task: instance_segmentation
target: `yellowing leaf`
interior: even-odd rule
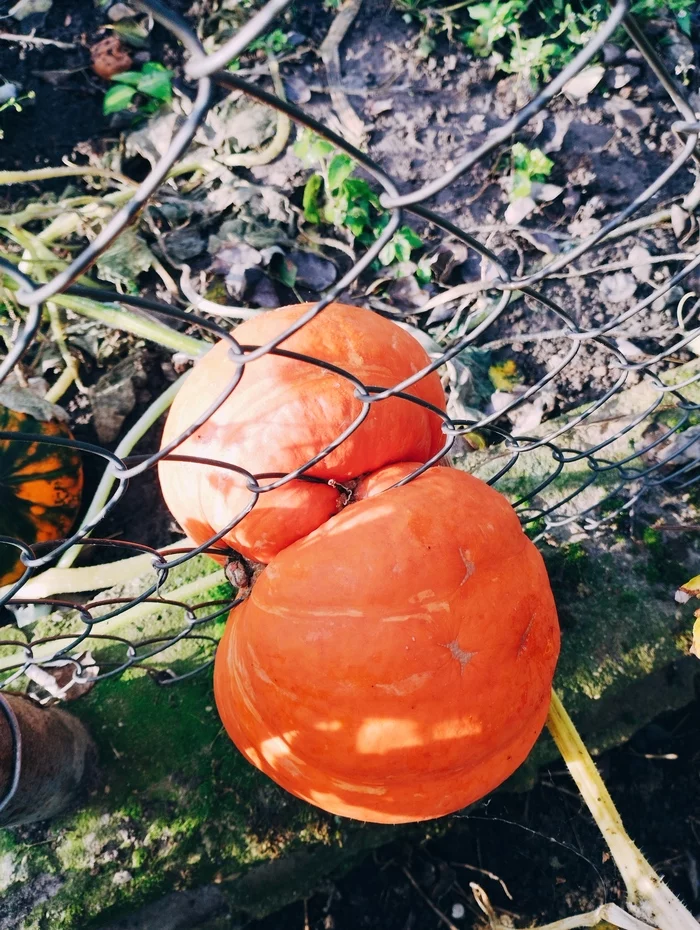
[[[700,576],[699,574],[683,585],[676,591],[675,598],[676,602],[681,603],[687,603],[691,597],[700,597]]]
[[[522,381],[522,376],[518,370],[516,362],[512,359],[508,359],[491,365],[488,370],[489,377],[496,390],[508,392],[515,386]]]
[[[697,618],[694,624],[692,638],[692,644],[689,651],[693,655],[700,658],[700,618]],[[696,613],[696,618],[700,612],[700,611]]]

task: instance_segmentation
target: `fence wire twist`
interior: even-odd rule
[[[473,344],[501,317],[517,291],[558,324],[554,331],[513,335],[502,343],[528,342],[543,336],[565,346],[541,379],[486,417],[457,419],[442,412],[444,447],[421,471],[438,461],[462,437],[477,434],[487,437],[487,449],[470,453],[474,470],[496,486],[509,491],[524,523],[536,526],[541,536],[571,524],[591,531],[629,509],[646,494],[662,485],[681,493],[700,475],[699,462],[687,452],[698,439],[693,431],[684,442],[683,433],[699,406],[683,392],[700,379],[700,371],[674,383],[678,352],[700,337],[700,327],[688,326],[700,306],[699,299],[668,328],[664,350],[636,363],[622,351],[613,335],[700,267],[700,251],[687,253],[680,270],[636,304],[593,328],[584,326],[537,286],[604,242],[633,234],[639,224],[631,220],[690,160],[696,160],[700,125],[683,92],[629,12],[627,0],[615,4],[607,21],[567,67],[529,103],[476,148],[465,153],[442,177],[406,192],[374,160],[298,108],[223,68],[260,36],[291,0],[272,0],[220,49],[208,56],[191,28],[160,2],[140,0],[138,4],[176,37],[188,53],[185,75],[197,84],[193,105],[169,147],[130,200],[75,259],[47,283],[39,285],[4,258],[0,270],[17,284],[16,300],[28,309],[22,328],[0,367],[1,382],[30,348],[38,332],[45,302],[60,293],[106,300],[105,291],[74,283],[134,220],[187,149],[211,107],[213,86],[241,93],[284,114],[351,156],[381,190],[381,204],[391,218],[378,239],[295,324],[264,346],[241,346],[227,330],[210,320],[154,300],[113,292],[111,299],[200,329],[228,342],[238,371],[216,400],[183,434],[153,455],[124,459],[99,446],[75,440],[0,431],[0,440],[66,446],[103,459],[117,486],[109,501],[69,538],[44,547],[31,547],[14,538],[0,537],[0,543],[20,550],[25,573],[0,598],[0,606],[39,604],[77,612],[82,628],[77,635],[56,634],[26,643],[0,641],[0,690],[34,669],[69,668],[71,684],[101,680],[141,665],[186,638],[198,641],[212,654],[217,640],[205,630],[208,623],[227,614],[235,602],[213,602],[191,606],[159,593],[173,568],[200,553],[217,551],[216,544],[249,512],[261,495],[301,477],[359,427],[373,405],[395,396],[421,403],[405,391],[423,376],[446,365]],[[512,276],[497,255],[475,236],[429,209],[424,204],[500,147],[537,114],[590,62],[621,25],[672,100],[680,118],[670,126],[678,139],[678,155],[649,186],[595,234],[565,250],[534,273]],[[364,384],[350,373],[320,360],[285,351],[283,342],[343,294],[371,265],[401,225],[404,210],[465,245],[497,270],[480,288],[490,301],[485,318],[473,320],[451,347],[433,358],[428,367],[389,389]],[[352,383],[363,410],[341,436],[294,472],[284,475],[253,475],[240,467],[177,454],[178,447],[225,402],[240,380],[245,365],[270,352],[334,371]],[[251,495],[248,506],[206,544],[193,549],[169,549],[169,561],[151,545],[97,538],[91,535],[122,498],[130,481],[166,458],[228,467],[245,478]],[[26,582],[77,544],[123,549],[152,555],[153,582],[134,598],[101,598],[85,605],[55,598],[22,598]],[[586,346],[595,345],[611,357],[610,366],[619,372],[614,384],[569,415],[547,422],[527,437],[508,426],[508,415],[540,394]],[[131,640],[108,630],[111,622],[136,605],[153,602],[183,610],[182,628],[169,635]],[[650,394],[642,409],[617,416],[622,424],[587,434],[581,429],[605,421],[610,402],[622,396],[632,372],[644,381]],[[649,438],[620,453],[621,441],[672,407],[675,421],[659,425]],[[92,648],[120,647],[123,658],[100,663],[99,675],[81,650],[88,642]],[[681,203],[690,215],[700,201],[700,184]],[[523,461],[531,481],[505,487]],[[160,673],[160,683],[179,681],[211,663],[207,662],[180,675]],[[578,480],[560,490],[561,477],[573,470]],[[0,709],[12,717],[0,691]]]

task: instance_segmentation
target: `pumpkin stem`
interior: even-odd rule
[[[264,568],[264,564],[244,557],[233,549],[225,567],[225,574],[228,581],[237,590],[237,599],[246,599],[251,593],[258,576]]]
[[[660,930],[698,930],[700,924],[663,882],[626,832],[620,816],[592,758],[556,692],[552,690],[552,695],[547,726],[589,810],[605,839],[626,886],[628,898],[627,903],[628,910],[637,917]]]

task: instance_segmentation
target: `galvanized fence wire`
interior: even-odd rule
[[[524,523],[538,528],[540,536],[571,524],[592,530],[630,510],[645,495],[662,484],[679,494],[700,476],[700,462],[687,452],[699,439],[693,432],[685,442],[682,435],[699,406],[683,392],[700,378],[695,371],[676,384],[667,375],[679,364],[675,355],[700,336],[700,326],[690,327],[700,303],[678,313],[677,327],[669,327],[666,348],[641,362],[630,361],[610,335],[628,320],[637,317],[700,267],[700,252],[682,260],[681,268],[648,296],[594,328],[583,326],[556,301],[536,287],[602,244],[631,235],[639,226],[633,218],[685,166],[697,161],[700,124],[682,89],[631,15],[628,0],[619,0],[590,42],[532,101],[437,179],[406,192],[373,159],[300,109],[223,68],[266,30],[291,0],[271,0],[220,49],[208,56],[190,26],[157,0],[139,0],[138,6],[149,13],[183,45],[188,56],[184,74],[197,85],[192,107],[165,153],[128,201],[74,260],[46,283],[38,284],[6,259],[0,259],[0,270],[16,284],[16,300],[28,309],[21,329],[0,367],[0,383],[23,357],[38,335],[44,303],[60,293],[106,301],[105,291],[74,283],[137,217],[188,148],[212,105],[214,85],[272,107],[348,154],[373,181],[390,219],[378,238],[299,320],[264,346],[240,345],[227,329],[202,316],[148,298],[112,293],[114,304],[137,307],[226,340],[237,372],[210,407],[181,435],[154,454],[123,459],[101,446],[75,440],[0,431],[0,440],[70,446],[86,456],[99,456],[117,484],[108,502],[68,538],[53,544],[32,547],[14,538],[0,537],[0,543],[20,551],[25,573],[0,598],[0,606],[22,607],[33,604],[78,613],[82,627],[80,634],[52,634],[28,643],[0,641],[0,690],[19,680],[32,668],[73,668],[71,684],[115,676],[134,666],[149,668],[148,661],[187,637],[213,652],[217,642],[205,625],[227,614],[236,601],[191,605],[160,593],[172,569],[202,552],[228,552],[218,543],[255,505],[259,497],[296,479],[319,481],[306,473],[357,429],[376,404],[393,397],[429,406],[406,392],[427,373],[438,370],[472,346],[502,317],[515,291],[524,296],[559,327],[545,336],[567,347],[537,381],[491,414],[457,420],[438,410],[445,439],[443,448],[405,482],[439,461],[461,437],[479,433],[487,438],[490,451],[474,453],[489,482],[499,488],[517,466],[538,460],[540,473],[512,500]],[[678,140],[678,154],[649,186],[595,233],[529,274],[512,276],[494,251],[474,235],[424,205],[509,140],[560,93],[566,83],[590,62],[620,26],[624,29],[675,105],[679,118],[670,125]],[[283,348],[286,339],[321,313],[367,271],[402,223],[406,211],[489,261],[497,273],[480,285],[490,300],[488,312],[419,372],[390,388],[365,384],[345,369]],[[351,383],[361,412],[334,441],[289,474],[254,475],[237,465],[178,454],[178,448],[226,401],[240,381],[245,366],[269,352],[332,371]],[[169,559],[146,543],[103,539],[91,535],[122,499],[129,482],[164,459],[214,465],[242,476],[251,495],[245,508],[203,546],[169,551]],[[66,599],[22,597],[22,589],[31,578],[76,544],[123,549],[126,554],[151,553],[154,581],[134,598],[102,598],[83,605]],[[606,351],[619,374],[613,384],[569,415],[547,422],[531,436],[514,434],[507,415],[537,396],[565,370],[587,344]],[[130,640],[110,630],[110,623],[136,605],[153,602],[182,609],[182,627],[171,635]],[[622,417],[619,425],[581,440],[579,429],[604,418],[610,400],[621,397],[633,371],[653,389],[643,409]],[[670,407],[676,418],[620,455],[620,441]],[[102,661],[94,679],[81,650],[87,643],[93,648],[111,647],[110,658]],[[578,483],[545,499],[542,492],[556,488],[561,475],[576,465],[582,470]],[[153,674],[161,684],[181,681],[210,664],[211,658],[179,675],[163,670]],[[681,201],[690,216],[700,201],[699,183]],[[603,494],[587,499],[587,490],[602,484]],[[17,766],[5,804],[19,783]],[[532,333],[510,337],[527,344]],[[0,710],[10,715],[0,691]],[[396,320],[411,315],[395,311]]]

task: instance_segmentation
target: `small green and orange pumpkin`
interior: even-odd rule
[[[0,438],[0,536],[12,537],[29,545],[56,540],[66,536],[72,527],[79,510],[83,483],[83,473],[80,453],[74,449],[45,442]],[[0,431],[10,431],[20,434],[40,434],[47,437],[73,438],[62,410],[27,391],[15,388],[3,388],[0,392]],[[0,544],[0,585],[12,584],[25,571],[20,558],[20,550],[11,544]]]

